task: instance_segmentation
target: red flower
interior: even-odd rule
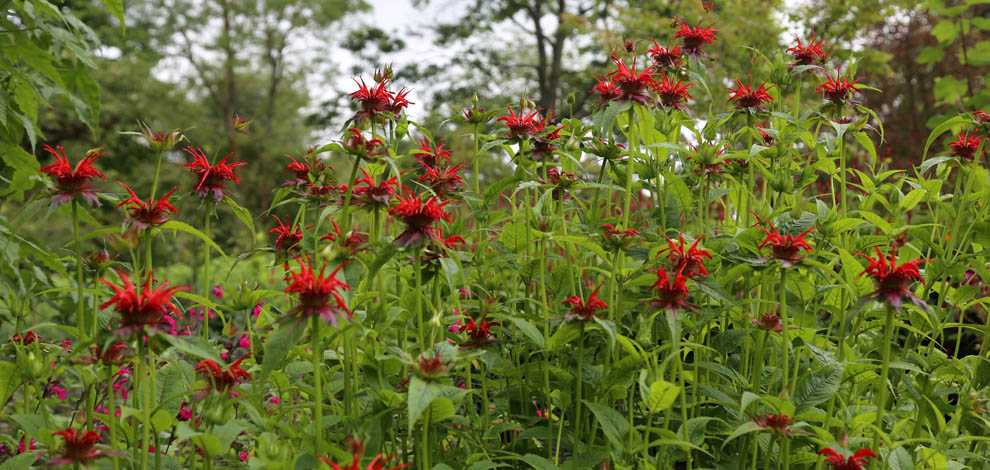
[[[972,116],[975,123],[980,124],[985,124],[990,122],[990,115],[981,110],[977,110],[972,113]]]
[[[773,224],[767,221],[771,231],[769,231],[761,227],[757,227],[766,233],[766,237],[757,249],[762,249],[767,246],[770,246],[773,258],[779,260],[784,267],[789,267],[801,261],[800,254],[801,248],[810,253],[811,248],[803,237],[817,227],[811,227],[796,236],[792,235],[782,236]]]
[[[121,271],[116,272],[124,284],[118,287],[104,279],[99,280],[115,291],[115,296],[100,306],[102,310],[113,304],[119,316],[119,326],[115,332],[126,336],[147,327],[152,334],[162,327],[164,316],[170,309],[177,317],[180,313],[171,301],[171,297],[177,292],[186,288],[181,286],[175,286],[169,287],[169,282],[165,281],[155,289],[151,289],[152,275],[149,271],[140,293],[136,291],[127,274]]]
[[[418,372],[424,379],[435,379],[445,376],[452,364],[441,355],[438,351],[431,355],[421,354],[417,363]]]
[[[114,345],[103,350],[99,345],[90,346],[91,355],[80,357],[79,363],[87,365],[100,362],[104,365],[112,365],[122,363],[128,347],[119,341]]]
[[[316,158],[311,158],[307,157],[303,162],[298,162],[290,154],[285,154],[292,162],[287,165],[284,171],[294,173],[294,178],[287,181],[282,185],[287,186],[294,186],[311,184],[310,173],[321,173],[328,168],[323,162]]]
[[[782,320],[780,316],[768,312],[764,312],[758,317],[750,318],[751,323],[758,328],[765,331],[782,332]]]
[[[331,466],[332,470],[360,470],[359,465],[360,453],[353,453],[353,462],[351,465],[342,467],[325,457],[319,457],[319,460]],[[387,463],[393,456],[391,455],[383,458],[382,454],[378,454],[369,464],[364,470],[384,470]],[[386,470],[400,470],[408,467],[408,463],[390,467]]]
[[[426,182],[433,191],[439,195],[448,195],[456,193],[463,187],[464,181],[462,177],[458,175],[459,171],[467,166],[465,163],[455,165],[442,168],[423,165],[424,174],[417,180],[420,182]]]
[[[655,307],[665,309],[672,313],[678,308],[687,308],[693,311],[697,310],[687,301],[688,291],[686,284],[687,277],[683,275],[684,265],[678,271],[672,281],[664,268],[656,269],[651,270],[657,274],[657,281],[651,286],[651,290],[655,291],[657,298],[648,302]]]
[[[352,204],[375,207],[386,207],[390,206],[392,198],[396,195],[396,188],[398,185],[398,180],[396,176],[377,184],[374,181],[364,168],[360,169],[364,174],[363,178],[355,180],[351,190],[353,198]],[[366,186],[359,186],[362,184]]]
[[[617,87],[611,74],[604,76],[599,75],[594,77],[598,83],[593,88],[589,90],[589,93],[597,93],[599,98],[597,104],[600,106],[608,103],[608,102],[617,100],[621,94],[621,92]]]
[[[297,225],[293,227],[281,221],[278,216],[273,214],[273,217],[277,220],[279,225],[268,232],[273,233],[279,234],[278,235],[274,245],[276,252],[283,253],[287,253],[299,247],[297,246],[303,237],[303,233],[300,227]],[[287,222],[290,220],[287,217]]]
[[[247,121],[237,115],[235,110],[233,111],[231,117],[231,123],[233,130],[243,135],[250,136],[251,134],[247,132],[247,129],[253,121]]]
[[[687,112],[685,105],[687,100],[694,98],[686,91],[694,84],[690,83],[683,83],[683,77],[679,79],[675,84],[663,73],[659,82],[655,82],[654,88],[659,97],[660,103],[665,107],[670,107]]]
[[[738,109],[761,109],[763,105],[775,100],[766,92],[771,88],[765,88],[768,80],[765,80],[755,91],[751,87],[751,78],[748,74],[747,79],[747,84],[743,85],[739,79],[735,79],[737,88],[726,87],[732,94],[727,102],[735,101]]]
[[[504,121],[506,127],[509,132],[508,137],[514,139],[527,137],[543,130],[545,123],[539,115],[539,110],[534,110],[527,115],[522,108],[519,115],[515,114],[510,106],[506,106],[509,111],[509,116],[503,116],[496,119],[499,121]]]
[[[85,466],[89,461],[111,454],[102,452],[95,448],[95,444],[101,441],[99,434],[95,431],[90,431],[80,434],[74,429],[66,429],[52,433],[54,436],[62,436],[65,445],[60,456],[49,461],[47,465],[54,466],[63,466],[79,464]]]
[[[798,44],[787,49],[786,51],[792,54],[795,60],[794,65],[812,65],[816,63],[823,63],[827,57],[827,53],[821,48],[826,45],[823,39],[816,39],[813,33],[808,44],[804,45],[799,37],[795,36]]]
[[[100,203],[95,193],[96,189],[88,185],[96,175],[106,180],[105,176],[93,166],[94,161],[107,153],[96,150],[90,150],[73,168],[66,157],[62,146],[57,146],[57,151],[50,146],[46,144],[42,147],[55,157],[56,162],[40,168],[38,172],[43,172],[54,178],[55,188],[50,204],[53,207],[57,207],[70,201],[75,195],[79,195],[95,206],[99,207]]]
[[[877,455],[872,451],[868,449],[861,449],[855,452],[853,456],[847,458],[841,455],[832,448],[824,448],[818,454],[826,456],[824,460],[829,466],[831,470],[861,470],[868,465],[870,457],[877,458]]]
[[[459,333],[467,333],[467,343],[462,347],[466,349],[477,348],[481,348],[496,341],[489,332],[491,327],[497,325],[496,323],[484,321],[488,314],[484,314],[480,320],[476,323],[474,319],[466,315],[467,320],[458,330]]]
[[[911,283],[915,280],[924,283],[917,266],[929,260],[925,259],[915,259],[898,266],[896,262],[896,249],[892,248],[890,254],[889,261],[884,259],[879,247],[874,247],[878,257],[874,258],[858,252],[854,253],[865,258],[869,261],[869,265],[860,275],[866,274],[874,280],[877,289],[869,295],[874,299],[886,302],[895,309],[901,308],[903,298],[907,297],[920,307],[925,309],[925,302],[914,295],[909,289]]]
[[[816,89],[816,93],[822,94],[830,101],[838,105],[844,104],[852,95],[858,91],[855,86],[860,79],[852,80],[852,74],[847,75],[844,79],[838,72],[834,78],[827,72],[822,72],[825,74],[827,81],[819,85]]]
[[[378,114],[390,110],[393,98],[395,97],[394,93],[388,90],[387,85],[387,80],[376,82],[374,86],[369,87],[364,81],[362,76],[357,79],[352,79],[358,86],[358,90],[349,94],[348,97],[353,100],[359,102],[360,106],[360,110],[352,119],[359,122],[367,118],[373,118]]]
[[[684,51],[689,54],[695,57],[702,55],[709,57],[707,53],[702,48],[704,44],[713,44],[716,37],[716,33],[720,31],[712,28],[713,24],[701,29],[700,21],[696,27],[692,27],[685,22],[681,22],[680,30],[675,34],[675,38],[681,38]]]
[[[561,303],[573,305],[569,313],[563,318],[566,320],[571,320],[576,318],[585,321],[592,321],[596,315],[597,311],[607,309],[608,305],[597,297],[597,293],[604,284],[600,284],[590,295],[586,300],[582,300],[579,296],[574,296],[566,299]]]
[[[773,146],[775,141],[774,137],[770,135],[767,131],[771,129],[769,125],[765,119],[763,122],[756,122],[754,125],[757,131],[760,135],[763,141],[764,145],[768,147]]]
[[[139,198],[130,187],[120,181],[116,182],[122,186],[129,192],[130,198],[118,204],[118,207],[127,204],[133,204],[127,208],[130,214],[124,225],[125,229],[132,225],[137,229],[142,229],[151,226],[161,225],[167,221],[168,213],[177,213],[177,209],[169,203],[168,199],[178,188],[174,189],[156,201],[151,199],[146,203]]]
[[[141,134],[145,139],[152,150],[161,151],[170,150],[177,143],[183,139],[182,133],[178,130],[174,130],[167,132],[153,132],[150,127],[138,122],[141,129]]]
[[[617,101],[621,102],[634,101],[646,105],[650,104],[653,100],[647,94],[648,90],[656,86],[653,76],[657,74],[647,68],[638,73],[634,62],[631,69],[619,58],[613,55],[611,59],[618,68],[607,75],[609,84],[605,94],[600,94],[600,100],[605,101],[606,96],[611,101]],[[599,86],[603,85],[600,80]]]
[[[240,363],[245,359],[245,356],[232,363],[225,369],[221,369],[219,365],[213,360],[206,360],[200,361],[195,369],[196,372],[205,373],[211,377],[212,386],[212,390],[226,395],[232,398],[240,394],[233,389],[239,384],[244,382],[244,379],[252,379],[251,375],[240,367]]]
[[[429,138],[425,137],[418,140],[419,147],[413,150],[414,157],[424,166],[429,167],[436,167],[441,159],[447,160],[447,162],[452,163],[450,150],[444,148],[445,145],[443,139],[437,138],[434,147]]]
[[[789,427],[793,422],[793,420],[785,414],[776,415],[770,414],[766,414],[755,419],[756,424],[776,434],[785,435],[790,435],[791,431]]]
[[[606,244],[613,250],[624,249],[630,248],[640,234],[638,230],[630,228],[622,231],[610,224],[605,224],[600,227],[603,231]]]
[[[14,343],[18,343],[24,346],[28,346],[36,341],[40,341],[42,337],[31,330],[22,337],[20,334],[16,333],[11,337],[10,342]]]
[[[961,131],[958,135],[958,140],[949,143],[953,155],[965,159],[972,159],[974,155],[979,148],[981,136],[975,135],[971,133],[968,137],[964,131]]]
[[[344,248],[349,249],[352,254],[356,253],[367,240],[368,239],[361,234],[354,230],[351,230],[342,244]],[[321,240],[326,240],[335,243],[341,236],[341,230],[334,218],[330,218],[333,228],[331,232],[321,238]]]
[[[703,259],[712,259],[711,253],[706,250],[696,247],[704,236],[697,238],[690,247],[685,248],[685,241],[682,233],[679,236],[679,245],[672,240],[661,230],[661,234],[667,239],[669,246],[657,253],[660,254],[669,251],[668,260],[673,269],[686,278],[692,278],[697,275],[708,276],[709,274],[703,263]]]
[[[235,154],[232,152],[215,165],[211,165],[203,150],[198,148],[187,147],[183,150],[193,157],[193,162],[182,165],[189,168],[199,179],[198,183],[193,188],[201,199],[205,199],[207,195],[212,195],[213,202],[217,203],[225,197],[224,185],[227,180],[232,180],[239,185],[239,180],[233,170],[248,163],[242,162],[226,163],[227,159]]]
[[[452,201],[439,202],[436,196],[430,198],[424,203],[419,195],[407,192],[405,196],[396,195],[399,203],[388,213],[400,219],[406,226],[406,230],[395,239],[396,244],[403,247],[410,245],[422,243],[427,240],[436,238],[436,234],[431,227],[437,221],[442,219],[452,223],[450,216],[444,211],[443,207]]]
[[[555,145],[555,141],[561,138],[559,133],[565,126],[561,126],[542,136],[538,136],[534,138],[532,147],[529,152],[532,159],[537,160],[541,159],[545,156],[550,155],[559,148]]]
[[[660,69],[679,69],[682,65],[682,52],[679,46],[665,48],[658,45],[656,41],[651,37],[654,46],[650,48],[645,52],[654,60],[654,66]]]
[[[385,145],[380,139],[376,139],[366,140],[360,129],[354,128],[350,128],[346,139],[343,143],[343,148],[351,154],[364,159],[372,159],[386,154]]]
[[[291,271],[288,264],[283,265],[287,272],[285,280],[292,282],[285,289],[285,293],[294,293],[298,295],[299,305],[289,312],[290,315],[297,315],[304,320],[314,315],[319,315],[322,320],[329,323],[335,327],[338,325],[338,317],[345,313],[351,318],[351,313],[337,290],[348,290],[352,288],[347,284],[336,279],[337,272],[345,265],[343,263],[327,276],[323,275],[326,267],[322,267],[318,277],[313,269],[310,258],[307,256],[305,265],[299,257],[295,258],[301,267],[298,273]]]
[[[540,184],[553,185],[554,187],[551,193],[551,197],[555,200],[561,200],[570,198],[568,190],[579,182],[573,173],[566,173],[554,167],[547,170],[547,180],[539,179]]]

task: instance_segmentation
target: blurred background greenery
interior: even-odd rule
[[[770,74],[769,59],[812,32],[827,41],[832,66],[846,69],[854,58],[861,82],[883,91],[863,94],[864,104],[876,111],[885,126],[887,138],[878,151],[897,168],[918,160],[930,127],[947,115],[987,107],[990,95],[985,86],[990,65],[990,1],[820,0],[663,0],[641,1],[595,0],[124,0],[73,0],[49,3],[45,0],[10,0],[0,33],[1,75],[4,91],[0,109],[2,148],[0,215],[12,226],[43,239],[69,240],[72,231],[65,219],[42,211],[16,219],[24,207],[43,203],[44,179],[34,170],[52,159],[40,150],[41,142],[64,146],[73,162],[95,146],[110,152],[97,165],[108,175],[107,192],[123,193],[113,180],[122,180],[138,191],[150,185],[153,154],[135,132],[140,121],[159,131],[182,129],[187,145],[202,146],[210,156],[235,152],[231,160],[248,161],[232,197],[258,217],[259,234],[250,236],[231,214],[221,211],[217,240],[222,246],[249,249],[263,240],[259,229],[271,225],[270,217],[259,217],[269,206],[273,190],[285,180],[286,153],[296,156],[342,136],[344,122],[353,112],[346,97],[353,75],[371,76],[376,68],[393,63],[395,88],[412,87],[412,118],[446,139],[458,160],[468,160],[471,144],[457,121],[446,121],[468,107],[476,94],[483,108],[502,109],[525,94],[540,106],[563,116],[587,116],[593,103],[588,94],[596,75],[608,69],[608,51],[622,47],[624,37],[637,42],[641,52],[653,37],[661,46],[672,42],[677,21],[714,23],[720,31],[708,69],[708,84],[730,83],[732,78],[749,74],[758,82]],[[186,156],[178,147],[167,155],[162,178],[164,188],[191,186]],[[121,219],[111,203],[91,211],[90,229]],[[479,170],[492,179],[508,170],[493,156]],[[252,121],[248,137],[231,131],[231,115]],[[179,200],[180,219],[198,200]],[[726,100],[728,91],[712,86],[713,100]],[[698,105],[707,108],[705,93],[693,89]],[[398,24],[381,20],[388,15],[405,15]],[[432,49],[445,52],[425,58],[420,51]],[[810,89],[801,95],[818,102]]]

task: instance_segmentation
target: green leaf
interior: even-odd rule
[[[869,221],[873,225],[877,228],[881,230],[885,234],[889,235],[893,229],[893,227],[890,222],[887,221],[875,213],[867,211],[859,211],[858,214]]]
[[[563,326],[559,327],[549,339],[546,346],[549,351],[558,351],[568,344],[571,341],[577,338],[579,334],[579,326],[572,322],[566,322]]]
[[[430,402],[429,409],[430,423],[437,423],[450,418],[454,416],[455,411],[453,403],[450,399],[443,397],[439,397]]]
[[[756,423],[751,421],[747,421],[739,425],[725,440],[722,445],[722,448],[731,441],[741,436],[752,432],[764,429]]]
[[[838,365],[824,368],[823,370],[816,372],[812,372],[802,378],[795,387],[795,393],[791,400],[795,407],[795,414],[799,414],[804,411],[812,407],[828,401],[837,391],[841,382],[843,366]]]
[[[558,470],[558,467],[549,460],[540,456],[532,454],[527,454],[521,457],[521,459],[528,464],[533,468],[537,470]]]
[[[887,462],[889,470],[915,470],[914,462],[906,448],[902,447],[893,450],[887,457]]]
[[[225,197],[224,199],[238,218],[250,231],[252,235],[251,239],[254,240],[255,228],[251,214],[248,210],[239,205],[230,197]]]
[[[5,361],[0,363],[0,403],[7,403],[8,400],[17,386],[16,379],[16,375],[17,367],[13,361]]]
[[[933,129],[926,141],[923,153],[923,160],[927,160],[927,152],[934,141],[945,132],[956,127],[970,122],[970,118],[968,117],[957,115],[941,123]]]
[[[524,319],[511,315],[497,315],[494,317],[498,318],[508,320],[514,324],[530,341],[540,349],[542,349],[545,345],[543,334],[539,330],[536,326]]]
[[[674,403],[680,392],[680,387],[672,383],[662,380],[652,382],[649,388],[649,395],[646,400],[648,407],[652,413],[658,413],[669,409]]]
[[[291,349],[296,345],[302,336],[306,325],[302,322],[289,320],[282,323],[267,340],[264,347],[264,355],[262,365],[261,378],[264,378],[272,371],[279,368]]]
[[[22,470],[30,468],[34,462],[38,459],[38,456],[41,451],[32,451],[30,452],[26,452],[13,457],[7,460],[2,464],[0,464],[0,470]]]
[[[601,426],[604,433],[614,447],[620,451],[624,450],[624,446],[623,439],[629,431],[629,425],[624,416],[612,408],[598,403],[582,400],[585,404],[593,413]]]
[[[203,339],[199,337],[187,336],[164,335],[159,336],[172,345],[175,350],[194,357],[221,362],[222,360],[218,353]]]
[[[911,210],[925,198],[927,191],[922,188],[917,188],[908,193],[899,203],[899,211],[906,212]]]
[[[410,429],[415,425],[421,415],[440,394],[442,389],[438,385],[424,382],[418,377],[413,377],[410,382],[408,396],[408,425]]]
[[[124,7],[123,0],[101,0],[103,4],[108,10],[111,14],[119,20],[121,24],[122,32],[126,32],[126,28],[124,14]]]
[[[213,240],[197,229],[183,222],[171,220],[159,226],[162,230],[171,230],[184,232],[195,236],[206,243],[218,252],[225,257],[227,256],[217,244]]]

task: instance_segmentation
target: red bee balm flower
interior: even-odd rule
[[[232,180],[239,185],[239,180],[233,170],[248,163],[242,162],[226,163],[227,159],[234,155],[232,152],[215,165],[211,165],[202,148],[196,148],[188,147],[183,150],[193,157],[193,162],[182,165],[188,168],[199,177],[199,181],[193,188],[201,199],[205,199],[207,195],[212,195],[213,202],[217,203],[225,197],[224,185],[227,180]]]
[[[324,457],[319,457],[319,460],[329,465],[334,470],[361,470],[359,466],[360,454],[358,453],[354,453],[353,458],[353,464],[346,466],[341,466]],[[383,458],[383,454],[378,454],[369,464],[364,470],[385,470],[386,463],[394,456],[390,455]],[[408,463],[390,467],[386,470],[400,470],[408,467]]]
[[[682,65],[682,52],[679,46],[665,48],[660,46],[652,37],[653,47],[649,48],[646,52],[654,61],[654,66],[660,69],[679,69]]]
[[[451,157],[451,151],[448,149],[443,149],[445,145],[443,139],[437,139],[434,146],[427,137],[418,140],[419,147],[413,150],[414,157],[425,167],[436,167],[441,159],[447,160],[447,162],[452,163]]]
[[[707,53],[702,48],[704,44],[713,44],[716,37],[716,33],[720,31],[712,28],[713,24],[702,29],[700,21],[696,27],[692,27],[685,22],[682,22],[679,31],[675,34],[675,38],[681,38],[684,51],[689,54],[695,57],[702,55],[709,57]]]
[[[491,335],[490,328],[497,323],[484,321],[488,314],[486,314],[477,322],[468,315],[467,320],[458,330],[459,333],[467,333],[467,343],[462,347],[466,349],[475,348],[481,348],[496,341]]]
[[[90,431],[80,434],[74,429],[65,429],[54,433],[53,436],[59,436],[63,438],[65,444],[60,456],[49,461],[47,465],[54,466],[63,466],[80,464],[85,466],[89,461],[111,454],[102,452],[95,448],[95,444],[101,441],[99,434],[95,431]]]
[[[292,227],[281,221],[279,217],[273,214],[279,225],[268,232],[278,234],[277,238],[274,245],[275,250],[280,253],[285,253],[297,248],[298,243],[302,240],[303,236],[302,230],[298,226]]]
[[[510,106],[506,106],[509,112],[509,116],[503,116],[496,119],[499,121],[504,121],[506,127],[509,132],[508,138],[516,139],[526,137],[543,130],[545,124],[539,115],[539,110],[534,110],[527,115],[522,108],[519,115],[515,114]]]
[[[765,331],[780,332],[782,331],[782,320],[780,316],[765,312],[758,317],[754,317],[750,319],[751,323],[758,328]]]
[[[687,112],[687,108],[684,106],[687,100],[694,98],[686,91],[694,84],[690,83],[682,83],[684,78],[680,78],[676,83],[671,81],[666,75],[661,75],[661,80],[655,83],[654,88],[659,97],[660,103],[665,107],[671,107],[682,111]]]
[[[791,431],[789,427],[793,422],[793,420],[785,414],[778,415],[766,414],[755,419],[756,424],[776,434],[786,435],[790,435]]]
[[[855,86],[860,79],[853,80],[851,73],[844,78],[840,76],[837,71],[834,78],[827,72],[822,72],[825,74],[827,81],[821,84],[816,88],[816,92],[824,95],[826,99],[838,105],[844,104],[852,95],[858,91]]]
[[[627,249],[631,247],[635,242],[640,233],[635,229],[630,228],[625,230],[620,230],[611,224],[605,224],[601,226],[601,228],[604,234],[605,242],[612,250]]]
[[[792,65],[812,65],[816,63],[823,63],[827,57],[827,53],[821,47],[826,45],[822,39],[818,39],[817,41],[813,34],[807,45],[804,45],[799,37],[795,36],[798,44],[785,50],[794,57],[795,63]]]
[[[164,315],[170,310],[176,315],[181,314],[171,301],[171,297],[177,292],[186,288],[181,286],[169,286],[168,280],[154,289],[151,288],[152,274],[149,272],[140,293],[136,291],[127,274],[121,271],[116,271],[123,283],[123,286],[117,286],[103,279],[100,281],[114,290],[115,294],[111,299],[100,306],[101,310],[113,304],[120,316],[118,329],[114,331],[125,336],[140,330],[146,327],[153,333],[162,327]]]
[[[686,250],[683,234],[679,234],[679,245],[672,240],[662,230],[661,233],[668,240],[669,247],[659,251],[658,254],[669,251],[668,260],[673,270],[676,270],[687,278],[692,278],[697,275],[708,276],[708,272],[703,263],[703,259],[712,259],[711,253],[706,250],[696,247],[704,236],[698,238]]]
[[[965,159],[972,159],[974,155],[979,148],[981,136],[971,134],[967,136],[964,130],[958,134],[957,140],[949,143],[952,155]]]
[[[225,369],[221,369],[219,365],[213,360],[206,360],[200,361],[195,369],[196,372],[204,373],[210,376],[212,384],[212,390],[226,395],[232,398],[240,394],[233,389],[245,380],[242,379],[252,379],[251,375],[240,367],[240,363],[244,360],[245,356],[232,363]]]
[[[419,195],[407,193],[405,197],[396,195],[399,202],[389,213],[399,219],[406,224],[406,230],[395,239],[396,244],[403,247],[422,243],[428,239],[436,239],[436,234],[431,227],[436,221],[441,219],[452,223],[450,216],[444,211],[443,207],[452,201],[439,202],[437,197],[432,197],[424,203]]]
[[[689,310],[696,311],[693,305],[687,301],[688,291],[686,284],[687,277],[682,274],[684,267],[682,266],[672,281],[664,268],[652,270],[657,274],[657,281],[651,286],[651,290],[655,291],[657,298],[648,302],[655,307],[665,309],[672,313],[678,308],[688,308]]]
[[[597,293],[604,284],[600,284],[590,295],[584,302],[580,297],[575,296],[565,299],[562,303],[572,305],[570,312],[564,318],[565,320],[578,319],[585,321],[592,321],[596,315],[597,311],[607,309],[608,305],[597,297]]]
[[[322,320],[329,323],[335,327],[338,325],[338,317],[346,313],[350,318],[351,314],[338,289],[348,290],[352,288],[347,284],[336,279],[336,275],[343,265],[338,266],[329,276],[324,276],[325,266],[322,267],[318,277],[313,269],[310,258],[307,256],[305,265],[301,258],[295,257],[301,267],[299,273],[291,271],[288,264],[283,265],[287,272],[285,280],[292,282],[285,289],[285,293],[294,293],[298,295],[299,305],[291,311],[289,315],[296,315],[306,320],[313,315],[319,315]]]
[[[95,189],[88,185],[96,175],[106,180],[105,176],[99,171],[93,167],[93,162],[107,153],[91,149],[84,158],[78,162],[74,169],[71,165],[65,155],[63,147],[58,146],[56,150],[47,144],[42,147],[55,157],[55,162],[37,170],[46,173],[55,179],[55,189],[50,203],[51,207],[57,207],[70,201],[75,195],[79,195],[95,206],[99,207],[100,203],[95,193]]]
[[[395,176],[377,184],[363,167],[361,170],[364,174],[363,178],[355,180],[351,190],[354,198],[351,203],[359,206],[380,207],[386,207],[390,206],[392,198],[396,195],[396,188],[398,185],[398,180]]]
[[[167,221],[168,213],[177,213],[177,209],[168,202],[168,198],[179,188],[174,189],[156,201],[151,199],[146,203],[139,198],[124,182],[116,181],[129,192],[130,198],[118,204],[118,207],[128,203],[132,205],[126,208],[130,214],[124,223],[125,230],[132,225],[137,229],[142,229],[151,226],[161,225]]]
[[[372,160],[387,153],[385,149],[385,144],[379,139],[366,139],[360,129],[354,128],[350,128],[346,139],[343,143],[344,148],[351,154],[365,159]]]
[[[861,449],[857,451],[848,459],[831,448],[824,448],[818,454],[826,456],[824,460],[831,470],[861,470],[869,464],[869,457],[876,458],[878,457],[872,450],[866,449]]]
[[[284,154],[293,162],[288,164],[284,171],[294,173],[294,178],[285,182],[282,186],[294,186],[311,184],[310,173],[321,173],[328,168],[323,162],[315,158],[305,158],[303,162],[298,162],[290,154]]]
[[[800,254],[800,250],[803,249],[808,253],[812,249],[803,237],[817,227],[812,227],[797,235],[790,235],[782,236],[773,225],[772,223],[767,222],[771,231],[758,227],[768,235],[757,249],[762,249],[768,246],[771,247],[772,257],[781,262],[782,266],[789,267],[801,261]]]
[[[457,193],[464,186],[464,179],[457,173],[462,169],[466,167],[466,164],[462,163],[449,167],[431,167],[423,164],[423,175],[417,180],[420,182],[426,182],[433,191],[439,195],[448,195]]]
[[[361,109],[353,118],[356,121],[360,121],[366,118],[374,116],[379,113],[385,112],[390,105],[395,94],[387,89],[387,80],[383,80],[370,87],[364,81],[362,76],[357,79],[351,78],[358,86],[358,90],[349,94],[348,97],[353,100],[359,102]]]
[[[727,102],[735,102],[738,109],[761,109],[763,105],[775,100],[766,92],[771,88],[765,88],[767,81],[766,79],[755,91],[751,87],[751,77],[747,75],[747,84],[743,85],[739,79],[735,79],[736,88],[727,87],[732,94]]]
[[[896,250],[892,248],[890,254],[889,261],[884,259],[879,247],[874,247],[877,255],[876,259],[858,252],[854,253],[869,260],[869,266],[859,275],[866,274],[874,279],[876,290],[869,295],[874,299],[887,302],[890,306],[896,309],[900,308],[904,297],[908,298],[919,307],[925,308],[925,302],[914,295],[909,289],[911,283],[915,280],[924,283],[917,266],[929,260],[923,259],[915,259],[899,266],[896,262]]]
[[[635,61],[630,69],[621,59],[613,56],[612,61],[618,68],[607,75],[608,83],[599,79],[599,84],[592,91],[599,91],[601,101],[617,101],[621,102],[634,101],[646,105],[653,101],[646,93],[651,88],[655,87],[656,83],[653,79],[654,73],[647,68],[637,73]]]

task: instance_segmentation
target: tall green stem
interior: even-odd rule
[[[583,423],[582,415],[583,407],[583,369],[584,359],[585,337],[585,321],[579,321],[578,348],[576,382],[576,410],[574,414],[576,420],[575,427],[575,432],[576,440],[580,442],[582,437]]]
[[[351,226],[350,211],[350,207],[351,203],[353,182],[360,167],[361,157],[357,157],[351,170],[349,178],[346,183],[346,187],[342,212],[342,221],[343,227],[341,239],[337,242],[342,243],[346,240],[347,234],[350,230]]]
[[[881,339],[882,366],[879,380],[877,382],[877,399],[876,430],[874,448],[880,448],[880,435],[882,428],[885,411],[887,406],[888,390],[888,377],[889,369],[891,344],[893,340],[894,320],[895,309],[888,305],[886,309],[886,313],[883,336]]]
[[[83,257],[79,232],[78,202],[75,197],[72,198],[71,205],[74,244],[77,258],[76,263],[76,277],[77,287],[76,291],[77,315],[77,325],[80,337],[85,338],[89,337],[90,329],[86,317],[83,299],[83,287],[84,283],[83,272]]]
[[[142,437],[141,444],[137,450],[141,455],[141,470],[148,470],[148,449],[151,444],[150,435],[151,422],[150,421],[150,403],[151,405],[150,387],[147,385],[145,368],[147,365],[147,353],[146,346],[142,337],[138,336],[137,340],[138,344],[138,361],[136,365],[135,378],[135,386],[139,389],[134,392],[140,394],[141,399],[142,431]]]
[[[629,110],[630,148],[626,171],[627,173],[623,211],[623,226],[628,228],[632,196],[632,188],[635,157],[639,152],[639,141],[640,139],[638,126],[635,122],[635,105]]]
[[[789,323],[786,300],[786,282],[787,268],[780,266],[780,314],[782,325],[782,348],[783,374],[781,379],[782,385],[782,391],[787,390],[789,378],[790,345],[789,334]]]
[[[117,455],[118,446],[117,437],[117,430],[118,422],[116,416],[115,392],[113,386],[115,379],[115,373],[112,367],[107,367],[108,377],[107,384],[108,417],[110,436],[110,442],[111,450],[115,452],[111,455],[113,470],[119,470],[119,459]]]
[[[314,455],[318,457],[322,455],[323,426],[322,421],[323,416],[322,409],[323,402],[322,379],[323,350],[322,339],[322,324],[318,315],[312,315],[310,318],[312,359],[314,387],[313,403],[314,447]]]
[[[473,175],[474,179],[474,187],[475,193],[480,195],[479,165],[480,156],[479,145],[479,137],[478,133],[479,125],[474,123],[473,133],[474,141]]]
[[[210,288],[210,269],[211,249],[209,243],[204,242],[203,291],[204,298],[209,298]],[[209,340],[209,316],[210,312],[208,306],[202,306],[203,322],[203,331],[204,339]],[[207,210],[205,215],[204,232],[207,238],[211,238],[211,211]]]

